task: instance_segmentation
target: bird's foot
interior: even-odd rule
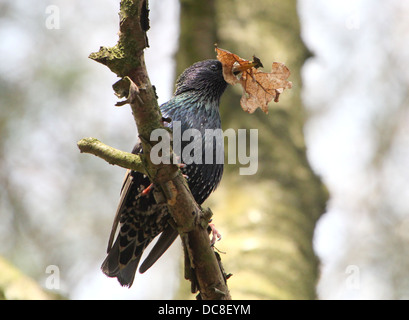
[[[217,241],[221,240],[222,236],[218,231],[213,223],[210,223],[209,222],[210,233],[212,234],[211,245],[213,247],[216,242]],[[211,222],[211,220],[209,221]]]
[[[174,164],[180,169],[184,168],[186,167],[186,163],[185,165],[181,160],[181,157],[179,155],[173,154],[173,164]]]
[[[177,161],[176,161],[175,165],[180,169],[182,169],[186,168],[187,165],[184,163],[180,162],[180,158],[179,156],[175,156]],[[183,173],[182,174],[185,179],[188,179],[189,178],[188,175],[187,175]]]
[[[182,163],[176,163],[176,166],[181,169],[186,167],[186,164]]]
[[[152,182],[148,187],[143,190],[142,189],[141,195],[144,196],[148,195],[151,191],[153,189],[154,185]]]

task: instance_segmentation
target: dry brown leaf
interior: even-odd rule
[[[286,89],[291,89],[292,83],[286,79],[291,75],[289,70],[283,63],[273,62],[271,73],[262,72],[257,68],[262,67],[261,61],[257,58],[253,56],[253,61],[249,61],[241,58],[235,54],[225,50],[216,47],[217,59],[223,64],[223,75],[226,81],[232,85],[240,83],[243,89],[243,94],[241,100],[241,106],[246,112],[253,113],[257,108],[261,108],[266,113],[268,113],[268,103],[273,100],[278,103],[280,94]]]

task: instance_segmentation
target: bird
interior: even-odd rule
[[[224,79],[222,65],[218,60],[209,59],[195,63],[183,71],[177,80],[174,93],[171,99],[160,106],[163,119],[171,119],[167,125],[171,130],[175,122],[179,121],[182,135],[187,129],[196,129],[201,134],[202,160],[190,163],[184,164],[182,159],[181,171],[186,176],[188,185],[196,202],[201,205],[218,186],[222,178],[224,165],[222,161],[216,161],[217,151],[223,151],[223,142],[208,134],[212,130],[221,129],[221,122],[219,110],[220,100],[228,84]],[[166,204],[156,202],[152,192],[146,192],[147,188],[152,185],[148,177],[140,172],[128,170],[125,177],[121,190],[120,198],[108,244],[107,255],[101,266],[102,272],[109,277],[116,277],[122,286],[131,287],[143,253],[149,244],[158,236],[158,240],[139,268],[139,273],[144,273],[155,263],[174,241],[177,237],[178,233],[169,222],[171,217]],[[140,139],[133,148],[132,153],[136,154],[143,153]],[[206,152],[212,151],[212,161],[205,161]],[[187,144],[191,141],[181,141],[181,151]],[[214,139],[212,144],[205,144],[210,139]]]

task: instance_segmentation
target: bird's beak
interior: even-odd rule
[[[232,71],[234,75],[236,75],[240,73],[249,69],[250,69],[256,65],[255,63],[251,62],[248,63],[243,65],[241,65],[237,63],[237,65],[233,65]]]
[[[236,61],[232,68],[232,72],[234,75],[238,75],[240,73],[250,69],[254,67],[255,68],[263,67],[261,60],[254,56],[253,59],[253,61],[247,61],[241,64],[237,62]]]

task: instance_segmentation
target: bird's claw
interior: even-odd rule
[[[218,231],[213,223],[209,223],[209,227],[211,230],[212,237],[211,242],[211,246],[215,246],[214,245],[216,242],[221,240],[222,236]]]
[[[152,182],[148,187],[143,190],[142,189],[141,195],[144,196],[148,195],[153,188],[154,184]]]
[[[186,164],[182,162],[181,161],[181,157],[175,154],[173,154],[174,160],[174,164],[180,169],[185,168],[186,166]]]
[[[182,163],[176,163],[176,166],[181,169],[181,168],[185,168],[186,166],[186,164]]]

